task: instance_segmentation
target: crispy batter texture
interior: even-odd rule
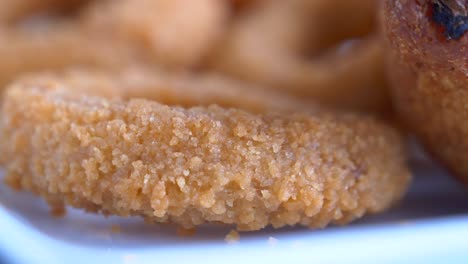
[[[468,114],[466,110],[468,103],[468,58],[468,32],[456,39],[445,34],[445,29],[434,20],[434,3],[449,3],[455,6],[464,7],[464,16],[468,15],[466,1],[426,1],[422,4],[413,0],[409,1],[393,0],[386,2],[385,11],[385,25],[388,44],[395,51],[389,53],[389,74],[392,86],[392,92],[397,110],[409,129],[417,135],[431,154],[443,163],[463,181],[468,184],[468,159],[466,155],[468,151]]]
[[[316,1],[294,0],[290,1],[274,0],[259,1],[235,20],[224,40],[212,58],[212,65],[214,69],[238,78],[255,82],[286,91],[301,97],[307,96],[317,99],[321,102],[337,107],[356,110],[384,112],[390,108],[383,69],[383,52],[381,39],[374,31],[375,24],[376,0],[330,1]]]
[[[197,68],[223,31],[226,14],[226,4],[216,0],[124,0],[122,1],[82,1],[83,5],[75,15],[55,20],[45,16],[40,23],[36,23],[32,26],[23,26],[4,24],[0,25],[0,84],[1,88],[20,74],[44,70],[59,70],[72,66],[83,66],[110,69],[124,68],[133,64],[157,65],[169,69],[186,69]]]
[[[257,230],[269,225],[276,227],[299,224],[311,227],[323,227],[330,223],[344,224],[365,214],[380,212],[402,197],[407,188],[410,178],[402,139],[395,130],[371,118],[347,114],[338,114],[321,111],[314,113],[268,113],[258,114],[237,108],[222,108],[194,95],[192,100],[180,102],[185,106],[175,106],[179,102],[156,92],[165,87],[152,87],[155,92],[142,98],[138,89],[127,89],[125,80],[119,89],[121,74],[114,75],[113,90],[100,74],[76,73],[59,77],[36,77],[14,83],[6,92],[1,118],[1,148],[0,159],[7,172],[7,183],[14,187],[35,192],[54,206],[66,204],[92,211],[123,216],[138,215],[155,222],[174,222],[186,228],[209,222],[232,224],[241,230]],[[252,111],[249,106],[240,101],[238,106]]]

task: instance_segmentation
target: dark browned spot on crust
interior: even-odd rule
[[[432,2],[428,12],[429,16],[432,22],[434,22],[447,40],[457,40],[461,38],[468,30],[468,19],[466,1],[464,5],[466,6],[461,6],[454,1],[442,0],[437,0]]]

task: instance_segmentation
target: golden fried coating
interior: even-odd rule
[[[468,114],[466,110],[468,102],[468,37],[466,24],[468,19],[467,13],[468,7],[466,1],[426,1],[422,2],[413,0],[408,1],[392,0],[385,3],[385,27],[389,45],[394,50],[393,54],[389,51],[389,74],[392,86],[392,92],[398,112],[407,125],[419,138],[432,155],[443,163],[462,180],[468,184],[468,159],[465,154],[468,150]],[[451,23],[464,20],[465,24],[461,23]]]
[[[84,1],[77,14],[56,20],[44,18],[42,22],[34,24],[34,26],[0,25],[0,83],[1,87],[21,74],[44,70],[59,70],[72,66],[83,66],[110,69],[124,68],[133,64],[156,65],[170,69],[184,69],[197,67],[220,35],[222,31],[226,14],[226,5],[217,0],[124,0],[120,1]]]
[[[347,114],[338,114],[321,111],[313,113],[255,113],[237,108],[225,108],[209,104],[218,102],[216,93],[199,97],[188,87],[186,97],[180,103],[170,94],[173,84],[151,87],[154,80],[145,81],[148,77],[135,71],[130,78],[124,74],[115,74],[110,82],[101,74],[78,72],[69,75],[34,77],[14,83],[6,92],[1,115],[0,159],[7,172],[6,180],[12,186],[34,192],[56,207],[62,203],[87,210],[123,216],[138,215],[155,222],[174,222],[186,228],[208,222],[213,222],[236,225],[239,230],[257,230],[269,225],[276,227],[299,224],[311,227],[323,227],[330,223],[344,224],[365,214],[379,212],[387,208],[401,197],[407,188],[410,178],[402,139],[393,129],[371,118]],[[230,106],[249,109],[255,104],[233,100]],[[144,86],[145,96],[133,84]]]
[[[328,1],[316,1],[294,0],[290,1],[274,0],[260,1],[235,20],[229,32],[212,59],[212,65],[214,69],[241,79],[247,80],[284,90],[301,97],[312,97],[324,103],[337,107],[356,110],[384,112],[389,108],[388,95],[384,79],[382,45],[381,39],[374,31],[376,16],[376,0]]]

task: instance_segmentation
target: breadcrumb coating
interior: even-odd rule
[[[228,243],[233,244],[231,243],[236,243],[240,241],[240,234],[235,230],[231,230],[225,237],[225,241]]]
[[[1,115],[1,145],[0,160],[7,172],[6,182],[15,188],[32,191],[45,199],[54,207],[69,205],[89,211],[123,216],[138,215],[152,222],[172,222],[187,228],[209,222],[214,222],[234,225],[240,230],[257,230],[272,224],[274,228],[299,224],[313,228],[324,227],[330,223],[343,224],[367,214],[383,211],[402,197],[408,186],[410,179],[403,142],[399,134],[391,128],[369,117],[320,111],[313,113],[256,113],[238,108],[223,108],[206,101],[201,102],[193,92],[194,101],[184,101],[182,106],[163,97],[159,103],[158,86],[153,94],[141,99],[138,89],[128,89],[124,80],[119,88],[120,73],[114,76],[113,91],[105,81],[101,86],[101,77],[83,72],[78,79],[75,74],[32,78],[13,83],[6,92]],[[239,107],[243,107],[245,103],[238,101]]]

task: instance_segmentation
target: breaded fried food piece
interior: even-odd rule
[[[369,117],[320,111],[313,113],[262,112],[241,101],[236,106],[233,99],[229,106],[242,108],[223,108],[217,105],[217,96],[203,96],[216,100],[212,102],[197,97],[189,87],[180,107],[177,100],[166,94],[173,90],[167,81],[167,88],[146,86],[144,99],[138,89],[129,89],[134,82],[144,88],[146,75],[141,76],[141,81],[125,81],[125,74],[114,74],[111,87],[102,75],[77,71],[69,75],[32,77],[12,84],[6,92],[1,115],[1,145],[0,160],[7,172],[6,182],[13,187],[34,192],[56,207],[64,204],[94,212],[123,216],[138,215],[154,222],[172,222],[187,228],[210,222],[236,225],[239,230],[257,230],[270,225],[276,228],[298,224],[313,228],[324,227],[329,223],[344,224],[365,214],[381,212],[400,199],[407,189],[410,178],[402,139],[394,129]],[[159,94],[158,89],[167,90]]]
[[[385,19],[384,23],[389,47],[389,73],[392,86],[392,92],[397,110],[409,129],[417,135],[431,155],[444,164],[464,182],[468,185],[468,158],[466,154],[468,150],[468,114],[467,110],[468,96],[468,1],[414,1],[388,0],[385,6]]]
[[[231,27],[212,58],[211,66],[216,70],[231,76],[288,92],[299,97],[311,97],[322,103],[341,108],[362,111],[384,113],[390,109],[389,97],[384,76],[382,41],[376,29],[376,15],[377,5],[375,0],[353,0],[349,1],[333,0],[321,0],[317,1],[297,0],[286,1],[280,0],[265,0],[256,2],[235,18]]]

